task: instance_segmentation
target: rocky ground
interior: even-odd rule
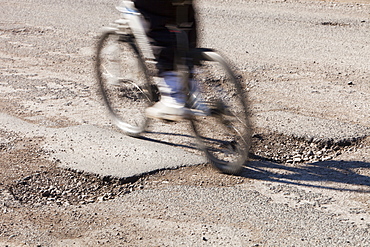
[[[43,136],[28,136],[0,127],[0,246],[265,246],[368,246],[370,241],[370,142],[369,137],[352,138],[336,142],[326,140],[302,138],[277,131],[271,126],[257,126],[254,131],[251,161],[240,176],[230,176],[218,173],[207,164],[157,172],[127,179],[105,177],[60,167],[58,161],[50,159],[50,150],[45,149]],[[369,127],[370,91],[368,84],[369,72],[368,60],[370,9],[368,1],[347,2],[275,1],[235,1],[217,0],[213,4],[199,0],[201,44],[219,49],[232,60],[238,73],[244,76],[253,103],[252,112],[258,121],[261,114],[285,111],[306,116],[332,120]],[[96,90],[93,74],[94,48],[99,28],[113,20],[116,13],[111,2],[97,1],[65,1],[56,5],[51,1],[21,1],[16,3],[0,0],[4,9],[0,18],[0,111],[43,127],[56,128],[90,124],[109,129],[110,124]],[[160,125],[161,130],[188,131],[179,124]],[[235,37],[231,47],[230,37]]]

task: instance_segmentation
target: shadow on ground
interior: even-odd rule
[[[296,166],[274,163],[266,161],[250,161],[243,170],[241,176],[248,178],[263,180],[272,182],[276,182],[303,186],[329,189],[336,190],[342,190],[361,192],[366,193],[370,193],[370,176],[361,174],[364,170],[368,174],[370,174],[370,163],[357,161],[327,161],[304,164],[297,164]],[[362,186],[362,189],[352,189],[347,185],[358,186]],[[335,183],[335,186],[330,186],[330,182]],[[363,185],[368,187],[368,189],[364,189]]]
[[[366,193],[370,193],[370,163],[357,161],[335,161],[335,160],[310,163],[300,163],[294,164],[276,163],[266,158],[251,154],[254,160],[249,162],[242,170],[241,177],[272,182],[276,182],[309,187],[314,187],[334,190],[347,191],[353,191]],[[147,136],[140,138],[148,141],[183,148],[188,151],[192,151],[197,150],[197,142],[194,136],[190,135],[161,132],[147,132]],[[175,137],[175,141],[173,138],[167,139],[169,137]]]
[[[143,136],[137,137],[143,140],[150,141],[150,142],[163,144],[175,147],[179,147],[183,148],[188,151],[193,150],[198,150],[197,146],[196,139],[194,136],[186,134],[169,133],[163,132],[152,132],[148,131],[145,136]],[[176,144],[173,139],[172,141],[166,140],[169,138],[167,137],[176,138],[180,140],[181,140],[181,144],[177,139]],[[186,140],[188,141],[183,141]]]

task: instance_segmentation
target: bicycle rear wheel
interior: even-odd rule
[[[247,162],[250,145],[251,128],[248,117],[246,95],[239,82],[226,62],[219,54],[210,51],[202,53],[200,64],[194,67],[194,73],[193,77],[198,84],[198,89],[202,98],[203,106],[206,106],[208,113],[193,117],[192,124],[193,129],[200,143],[200,147],[205,153],[212,165],[223,173],[232,174],[238,174],[242,169],[243,165]]]
[[[153,97],[152,88],[147,70],[142,57],[132,34],[117,34],[113,31],[104,33],[101,37],[98,44],[96,62],[96,67],[97,77],[99,84],[100,91],[113,123],[125,133],[132,136],[136,136],[143,132],[148,124],[148,120],[145,114],[145,109],[151,104]]]

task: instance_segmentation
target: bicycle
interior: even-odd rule
[[[238,174],[248,159],[248,155],[251,143],[251,127],[249,122],[245,92],[225,59],[214,50],[201,48],[189,49],[185,31],[179,27],[171,27],[176,29],[178,44],[177,71],[187,87],[188,107],[194,111],[189,120],[201,149],[214,167],[224,173],[231,174]],[[160,96],[155,81],[155,60],[143,26],[140,20],[141,16],[131,1],[122,1],[120,5],[116,7],[122,17],[103,30],[97,45],[96,62],[95,66],[101,94],[113,123],[126,134],[135,137],[139,137],[146,132],[149,121],[145,114],[145,109],[159,100]],[[207,109],[195,109],[200,102]],[[192,60],[192,70],[190,74],[188,62]],[[190,83],[195,81],[199,85],[195,88]],[[182,1],[179,5],[186,4]]]

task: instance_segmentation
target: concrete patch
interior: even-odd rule
[[[57,131],[49,138],[48,144],[51,150],[55,150],[51,157],[61,160],[61,166],[81,170],[98,174],[105,176],[112,176],[122,178],[132,177],[158,170],[201,164],[206,162],[204,157],[190,153],[182,149],[173,147],[163,144],[143,140],[130,137],[115,131],[103,129],[94,126],[84,125],[55,130]]]
[[[201,164],[206,162],[204,157],[190,153],[182,149],[163,144],[133,138],[112,130],[108,130],[93,126],[87,125],[74,126],[65,128],[47,128],[26,122],[18,118],[2,113],[0,113],[0,123],[2,128],[8,131],[15,131],[27,137],[44,136],[45,140],[44,148],[50,152],[50,157],[55,160],[58,160],[61,167],[74,169],[97,174],[104,176],[111,176],[121,178],[126,178],[136,176],[158,170]]]

